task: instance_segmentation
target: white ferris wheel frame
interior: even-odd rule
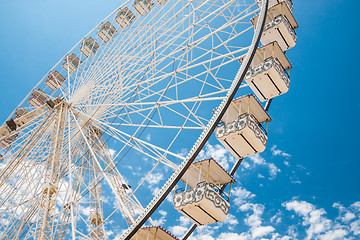
[[[206,126],[199,127],[199,129],[204,129],[202,133],[186,157],[183,157],[169,151],[153,145],[149,146],[160,151],[174,156],[182,160],[181,164],[163,186],[158,193],[135,221],[133,225],[125,231],[121,238],[122,239],[130,239],[150,217],[172,190],[188,168],[193,162],[211,135],[225,113],[227,108],[234,97],[241,84],[250,65],[253,57],[258,46],[265,22],[268,3],[269,0],[262,1],[262,5],[260,15],[252,41],[247,53],[244,61],[237,73],[235,78],[228,90],[225,98],[219,98],[215,100],[223,100]],[[128,0],[102,21],[69,51],[45,76],[30,92],[13,112],[7,120],[12,116],[15,112],[29,97],[34,90],[40,86],[51,72],[75,49],[89,36],[95,31],[112,16],[122,8],[132,1]],[[164,105],[175,103],[172,101],[164,101],[160,103]],[[97,162],[95,153],[91,152],[98,165],[101,170],[101,165]],[[141,144],[146,145],[150,144],[138,139],[137,141]],[[76,120],[76,123],[82,135],[84,135],[78,122]],[[168,166],[175,168],[176,166],[172,165],[172,162],[167,162]],[[67,120],[70,126],[70,113]],[[71,214],[73,217],[73,211],[71,208]],[[194,99],[189,99],[188,101],[194,101]],[[70,127],[68,135],[70,138]],[[71,163],[70,156],[69,157],[69,164]],[[90,152],[93,149],[89,146]],[[215,98],[209,98],[209,100],[216,99]],[[69,91],[72,89],[68,86]],[[73,238],[75,233],[72,232]],[[87,141],[86,145],[90,145]],[[110,184],[110,180],[106,179]],[[136,103],[131,104],[136,106]],[[93,120],[97,120],[94,117]]]

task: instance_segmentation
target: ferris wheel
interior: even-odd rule
[[[230,209],[229,196],[224,193],[235,180],[233,176],[243,158],[264,151],[267,141],[267,123],[272,120],[267,111],[273,98],[287,92],[290,85],[288,72],[292,67],[284,52],[295,46],[297,22],[292,15],[292,0],[205,0],[132,0],[126,2],[107,17],[67,53],[28,94],[0,128],[0,239],[108,239],[106,231],[118,226],[123,232],[117,239],[147,240],[152,239],[169,240],[178,238],[157,224],[152,217],[162,206],[165,199],[170,197],[175,211],[189,218],[195,224],[182,239],[187,239],[197,226],[224,221]],[[232,154],[236,160],[231,171],[227,172],[215,159],[194,161],[210,137],[216,137]]]

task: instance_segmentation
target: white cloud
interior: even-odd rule
[[[187,232],[188,228],[180,226],[172,226],[171,228],[170,226],[170,230],[173,235],[174,233],[174,235],[179,237],[184,235]]]
[[[265,178],[262,174],[258,173],[257,177],[260,178]]]
[[[355,209],[356,211],[360,212],[360,202],[355,202],[355,203],[351,205],[351,208]]]
[[[280,211],[278,211],[277,214],[276,214],[272,217],[270,219],[271,222],[277,224],[281,223],[282,221],[281,215],[282,215]]]
[[[272,235],[271,240],[288,240],[295,239],[297,238],[293,238],[289,236],[285,236],[281,237],[282,236],[278,233],[276,233]]]
[[[283,151],[278,149],[277,146],[278,145],[273,145],[270,150],[271,150],[271,151],[274,157],[275,156],[281,156],[286,158],[290,158],[291,156],[291,155]]]
[[[344,222],[348,222],[352,220],[356,217],[354,213],[348,212],[346,213],[345,214],[342,218],[343,223]]]
[[[245,203],[249,200],[255,197],[255,194],[253,194],[249,191],[246,189],[242,187],[236,187],[231,191],[232,199],[233,203],[237,205],[238,206],[240,206]]]
[[[232,214],[228,214],[227,218],[223,223],[223,224],[233,226],[237,225],[239,222],[237,218],[233,215]]]
[[[229,162],[234,163],[235,159],[228,150],[221,145],[218,144],[214,145],[207,143],[204,148],[199,154],[198,158],[203,159],[207,159],[212,158],[216,160],[224,169],[229,170],[229,166],[230,168]]]
[[[303,201],[294,200],[283,204],[287,210],[291,211],[295,211],[303,220],[302,225],[307,227],[306,232],[306,239],[314,239],[327,240],[344,239],[349,234],[348,227],[334,221],[328,219],[325,215],[327,214],[325,210],[321,208],[317,209],[313,204]],[[346,211],[342,205],[338,204],[334,204],[333,206],[339,208],[341,212]]]
[[[116,150],[112,149],[111,150],[110,148],[106,150],[106,155],[111,158],[115,158],[114,157],[116,153]]]
[[[146,181],[147,182],[151,185],[155,185],[159,183],[160,181],[164,179],[164,178],[163,174],[159,173],[152,173],[154,174],[149,174],[151,175],[147,176]]]
[[[240,207],[240,210],[245,212],[250,211],[252,212],[252,214],[248,214],[247,218],[244,221],[248,226],[253,227],[257,227],[261,225],[262,224],[262,220],[261,217],[264,211],[265,207],[261,204],[246,203]]]
[[[107,232],[106,230],[105,235],[109,237],[110,236],[114,234],[115,233],[111,230],[108,231]]]
[[[269,170],[270,179],[272,180],[272,179],[276,178],[277,174],[282,171],[278,168],[276,166],[274,163],[268,163],[260,154],[256,154],[256,155],[249,156],[249,158],[248,158],[254,166],[263,166],[268,168]]]
[[[252,234],[253,238],[257,238],[266,236],[275,231],[275,229],[271,226],[261,226],[257,227],[252,230]]]
[[[246,217],[243,222],[251,228],[248,232],[241,235],[242,238],[239,237],[238,239],[254,239],[266,236],[275,231],[275,228],[271,226],[262,226],[262,216],[265,210],[265,206],[261,204],[255,204],[250,202],[256,195],[246,189],[242,187],[238,187],[233,189],[232,193],[233,199],[234,204],[238,206],[240,212],[246,212]]]
[[[251,213],[247,213],[247,217],[245,218],[244,223],[250,227],[250,233],[252,237],[252,239],[260,238],[266,236],[275,231],[275,228],[271,226],[262,226],[263,222],[262,221],[262,216],[264,212],[265,208],[264,205],[260,204],[246,203],[239,207],[240,211],[246,212],[250,212]]]
[[[356,203],[352,204],[348,209],[343,206],[343,205],[339,203],[335,203],[334,202],[333,207],[338,209],[339,211],[339,216],[337,219],[344,223],[348,223],[356,218],[356,216],[355,214],[357,210],[356,209]]]
[[[360,220],[358,220],[356,221],[352,223],[351,223],[350,227],[351,225],[351,231],[352,231],[354,235],[360,235]]]
[[[184,235],[187,231],[189,227],[192,223],[190,219],[184,216],[180,216],[180,217],[177,221],[181,224],[179,225],[178,225],[170,227],[170,231],[175,235],[179,237]]]
[[[210,226],[202,226],[197,228],[197,234],[193,235],[190,239],[191,240],[216,240],[212,237],[215,233],[214,228]]]
[[[244,237],[246,236],[241,236],[240,234],[234,233],[221,233],[217,239],[218,240],[243,240],[248,239]]]
[[[274,165],[276,164],[270,163],[268,164],[269,172],[270,175],[272,180],[273,179],[276,178],[277,174],[282,171]]]
[[[180,225],[186,227],[190,225],[192,223],[190,219],[184,216],[181,216],[179,219]]]
[[[195,235],[189,238],[189,240],[216,240],[209,234],[198,234],[200,235]]]
[[[349,234],[348,233],[346,230],[342,229],[336,229],[338,230],[333,230],[329,231],[319,238],[322,240],[337,240],[337,239],[339,240],[344,239],[345,236]]]
[[[89,217],[90,215],[90,207],[84,207],[81,205],[79,205],[80,212],[84,215]]]
[[[154,220],[154,219],[152,220],[154,225],[156,226],[160,226],[165,224],[166,222],[166,220],[167,212],[163,210],[159,210],[159,214],[162,216],[158,219]]]

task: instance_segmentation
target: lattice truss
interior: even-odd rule
[[[52,108],[44,106],[34,117],[11,134],[16,137],[10,147],[2,152],[0,167],[0,235],[10,239],[64,239],[70,236],[91,239],[105,238],[106,229],[112,219],[122,216],[124,228],[133,224],[138,214],[143,211],[148,202],[141,194],[149,187],[147,179],[153,173],[160,170],[169,174],[186,158],[180,149],[189,149],[206,126],[213,113],[212,112],[224,98],[240,65],[239,57],[245,54],[250,46],[254,30],[249,20],[259,11],[258,6],[251,0],[205,1],[181,1],[169,0],[160,5],[156,3],[150,12],[143,16],[139,16],[125,29],[118,28],[115,37],[105,44],[90,58],[80,57],[82,63],[73,74],[61,73],[68,76],[66,82],[52,97],[58,96],[61,100]],[[143,168],[141,180],[129,184],[129,177],[118,164],[139,164],[145,158],[153,163]],[[114,208],[104,209],[104,199],[110,195],[114,200]],[[163,137],[163,141],[151,142],[148,135]],[[111,154],[109,145],[116,141],[116,154]],[[241,87],[244,92],[249,91],[244,83]],[[26,107],[31,112],[36,110],[32,107]]]

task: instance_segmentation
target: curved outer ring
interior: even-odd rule
[[[265,23],[269,0],[266,0],[262,2],[262,6],[259,20],[255,29],[255,34],[252,40],[252,43],[243,63],[238,71],[226,97],[221,103],[207,125],[207,127],[200,136],[189,153],[187,157],[179,167],[168,180],[157,195],[153,199],[131,227],[127,229],[125,233],[119,239],[130,240],[155,211],[166,198],[196,158],[210,137],[226,111],[240,86],[251,63],[259,44]]]
[[[262,1],[262,6],[259,20],[255,29],[257,30],[253,38],[251,46],[241,67],[238,71],[227,95],[225,99],[223,100],[210,120],[206,128],[198,139],[189,153],[187,157],[179,167],[168,180],[159,192],[150,203],[142,214],[138,218],[132,226],[122,235],[120,239],[130,240],[130,239],[142,226],[150,217],[165,199],[175,186],[193,162],[215,129],[230,104],[241,84],[253,58],[261,37],[265,23],[268,4],[268,0]],[[103,23],[132,0],[128,0],[109,15],[85,36],[72,48],[59,60],[35,86],[9,116],[6,120],[7,122],[15,112],[26,100],[30,95],[46,78],[66,57],[69,54],[87,37],[91,34]]]

